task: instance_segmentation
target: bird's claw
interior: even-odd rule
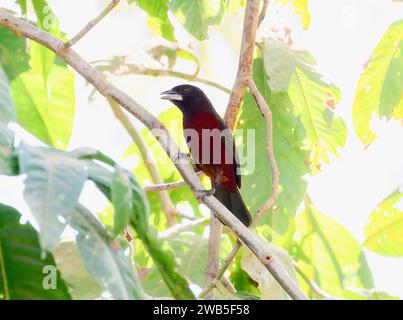
[[[178,162],[179,160],[184,159],[190,160],[191,158],[189,154],[181,152],[177,152],[179,153],[174,154],[172,158],[173,158],[174,163]]]
[[[202,202],[206,197],[214,195],[215,191],[216,193],[216,188],[215,186],[208,190],[196,190],[195,193],[196,199],[200,202]]]

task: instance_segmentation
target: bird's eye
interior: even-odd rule
[[[186,94],[189,93],[190,90],[188,88],[184,88],[183,92]]]

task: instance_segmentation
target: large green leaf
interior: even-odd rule
[[[309,156],[308,152],[302,149],[305,135],[301,121],[294,113],[293,106],[286,93],[271,94],[263,64],[263,58],[255,58],[254,63],[254,79],[258,88],[271,108],[273,120],[273,135],[274,151],[280,174],[280,193],[274,209],[270,214],[266,214],[261,220],[262,224],[267,224],[278,233],[285,233],[289,225],[289,221],[296,213],[306,191],[306,183],[302,177],[309,172],[309,167],[305,164]],[[243,151],[238,147],[238,154],[251,155],[255,157],[246,164],[251,167],[243,173],[241,192],[244,200],[253,213],[271,196],[271,174],[266,152],[266,124],[252,96],[247,92],[241,109],[238,128],[245,130],[254,129],[254,140],[250,141],[244,138]],[[254,149],[247,151],[250,144]],[[240,140],[236,139],[237,145]]]
[[[331,295],[342,298],[358,299],[363,298],[352,291],[359,289],[371,289],[374,287],[372,274],[360,245],[350,232],[346,230],[343,226],[314,208],[308,199],[305,202],[305,207],[304,211],[296,216],[296,228],[294,239],[298,245],[296,256],[298,267],[323,290]]]
[[[399,20],[391,25],[374,50],[367,66],[358,83],[357,90],[352,113],[354,127],[360,140],[367,145],[373,142],[376,136],[371,129],[371,120],[375,112],[380,117],[384,116],[388,118],[403,119],[403,96],[402,92],[403,84],[402,74],[403,70],[403,44],[402,40],[403,32],[403,20]]]
[[[0,26],[0,66],[2,66],[10,81],[10,82],[19,74],[28,70],[29,68],[29,56],[27,52],[27,40],[24,38],[16,35],[8,29],[4,27]]]
[[[65,148],[69,141],[73,126],[75,110],[74,78],[74,74],[65,67],[57,65],[53,65],[47,80],[47,86],[45,86],[42,74],[33,70],[20,74],[12,83],[13,96],[16,106],[17,114],[17,118],[20,125],[46,143],[59,148]]]
[[[134,2],[138,3],[136,4],[147,13],[149,17],[148,22],[147,22],[151,29],[161,36],[170,41],[175,41],[174,32],[172,25],[168,17],[168,0],[128,0],[129,4]]]
[[[31,59],[30,63],[32,68],[42,77],[45,87],[50,73],[56,57],[55,53],[47,48],[34,41],[30,41],[30,51]],[[60,37],[59,23],[54,13],[50,7],[45,0],[32,0],[33,7],[37,17],[37,23],[38,27],[48,32],[57,37]]]
[[[124,256],[122,251],[116,248],[111,241],[103,227],[91,212],[82,206],[79,206],[67,214],[67,220],[72,227],[78,231],[76,238],[78,248],[82,259],[87,269],[98,281],[101,286],[110,293],[113,299],[121,300],[144,299],[145,297],[137,276],[128,258]]]
[[[209,25],[216,25],[220,23],[223,17],[225,11],[224,0],[216,0],[212,1],[208,0],[173,0],[168,4],[171,10],[179,21],[192,36],[199,40],[205,40],[208,36],[208,29]]]
[[[0,174],[10,174],[14,173],[12,162],[14,139],[14,133],[7,128],[8,123],[15,120],[15,109],[14,104],[11,98],[10,93],[8,80],[3,70],[0,65]]]
[[[403,257],[403,193],[397,190],[379,204],[377,209],[372,212],[369,218],[369,221],[365,229],[366,238],[364,242],[365,247],[379,254],[386,256],[399,257]],[[400,202],[400,208],[398,206]]]
[[[114,174],[112,178],[111,187],[111,195],[112,201],[114,208],[114,224],[113,226],[115,235],[121,234],[129,222],[131,213],[133,209],[133,198],[131,184],[129,177],[125,173],[119,166],[115,166],[115,170]]]
[[[19,157],[21,172],[27,176],[25,182],[24,197],[28,204],[40,228],[40,237],[42,248],[52,250],[58,242],[61,234],[65,227],[64,215],[76,206],[87,176],[84,164],[78,160],[62,152],[53,149],[38,147],[30,147],[23,143],[19,150]]]
[[[93,276],[88,272],[85,266],[78,250],[76,242],[68,241],[70,242],[63,242],[58,245],[53,252],[54,257],[57,266],[66,284],[69,288],[69,292],[74,300],[91,300],[99,298],[102,294],[102,290],[100,286]]]
[[[37,232],[28,224],[20,224],[21,214],[13,208],[0,204],[0,300],[3,299],[71,299],[65,284],[56,268],[55,262],[51,254],[47,253],[43,259],[44,254],[39,244]]]
[[[173,297],[177,299],[193,299],[194,295],[190,290],[187,282],[178,272],[176,262],[173,254],[164,250],[162,244],[158,239],[155,229],[150,226],[148,222],[149,208],[146,196],[134,176],[126,172],[130,179],[132,185],[133,207],[130,218],[130,223],[133,227],[148,253],[151,257],[166,285],[169,289]],[[101,167],[93,165],[89,167],[88,176],[94,181],[100,190],[107,197],[111,200],[111,183],[112,173]]]
[[[300,118],[306,133],[305,148],[311,151],[311,165],[314,171],[319,169],[322,161],[329,163],[329,153],[338,155],[337,148],[344,146],[346,139],[346,128],[342,119],[334,115],[332,109],[339,100],[340,96],[339,90],[334,86],[323,81],[321,75],[315,71],[315,60],[308,52],[294,50],[278,40],[266,39],[263,43],[263,55],[266,72],[269,78],[268,82],[270,87],[274,93],[287,92],[294,107],[293,113]]]
[[[9,82],[5,73],[1,67],[0,65],[0,123],[4,125],[8,124],[10,122],[15,121],[15,108],[14,103],[11,97],[10,87]]]

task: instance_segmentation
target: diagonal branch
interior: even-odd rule
[[[116,118],[118,119],[139,149],[140,151],[141,157],[149,173],[154,184],[162,184],[163,182],[158,170],[154,159],[151,153],[148,148],[146,143],[141,135],[138,131],[132,124],[130,120],[120,107],[114,99],[108,98],[109,104]],[[172,202],[167,190],[161,190],[158,192],[158,196],[161,203],[162,209],[169,225],[173,226],[176,222],[176,218],[177,210]]]
[[[180,151],[177,145],[170,136],[166,128],[162,123],[135,100],[106,80],[104,76],[98,72],[79,55],[73,49],[64,47],[64,43],[59,39],[44,31],[28,23],[16,18],[0,9],[0,24],[15,33],[16,35],[28,38],[41,44],[54,52],[95,87],[105,97],[113,99],[144,124],[158,140],[161,146],[173,161]],[[245,245],[256,255],[261,262],[289,295],[292,299],[306,299],[306,297],[295,282],[290,277],[277,260],[272,256],[263,239],[243,225],[231,212],[216,199],[210,195],[202,198],[201,201],[212,210],[218,219],[232,230],[242,242]],[[175,161],[175,165],[182,176],[195,194],[199,190],[204,190],[203,186],[189,164],[181,161]]]
[[[68,41],[63,44],[67,49],[75,44],[81,39],[93,28],[103,19],[117,6],[120,1],[121,0],[112,0],[110,4],[95,18],[88,23],[78,34]]]

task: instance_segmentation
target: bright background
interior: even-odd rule
[[[378,137],[372,145],[367,148],[359,141],[352,126],[351,111],[357,83],[364,65],[379,40],[392,22],[403,17],[403,7],[401,3],[388,0],[310,0],[309,7],[312,17],[310,28],[306,31],[299,29],[298,18],[287,8],[276,10],[270,6],[266,19],[260,28],[258,37],[269,34],[268,25],[285,25],[291,28],[295,45],[311,52],[318,62],[321,73],[325,75],[341,89],[342,99],[336,108],[336,114],[340,115],[346,123],[348,132],[346,146],[339,150],[340,158],[333,158],[329,167],[324,166],[322,172],[310,178],[308,192],[316,208],[332,217],[353,233],[359,242],[364,239],[364,228],[369,215],[379,202],[397,188],[403,187],[403,148],[398,149],[399,142],[403,142],[403,127],[397,122],[387,122],[374,118],[372,124]],[[88,61],[107,59],[115,55],[130,55],[136,62],[153,66],[145,51],[160,41],[146,26],[146,15],[139,9],[129,9],[124,0],[120,5],[100,24],[76,45],[75,49]],[[111,120],[113,116],[104,99],[97,94],[92,104],[87,103],[92,89],[77,75],[76,80],[76,91],[77,107],[75,125],[69,149],[85,146],[92,146],[119,160],[130,144],[130,139],[118,122]],[[201,58],[203,67],[199,75],[231,88],[237,68],[241,29],[238,16],[227,15],[221,26],[209,28],[209,39],[199,44],[178,27],[176,37],[183,43],[190,43]],[[164,77],[157,78],[137,76],[127,76],[123,78],[112,78],[113,82],[156,115],[170,106],[159,98],[159,93],[183,82],[179,79]],[[79,1],[48,0],[60,21],[60,29],[70,38],[106,6],[108,1],[91,0]],[[364,249],[374,277],[377,290],[403,297],[403,259],[382,257]],[[19,183],[15,183],[15,178],[0,177],[0,202],[13,206],[22,212],[30,212],[22,197],[22,177]],[[88,186],[83,193],[81,200],[93,213],[104,209],[106,202],[95,189]],[[220,113],[224,112],[228,99],[226,94],[214,88],[198,84],[209,96]],[[19,128],[15,128],[20,136],[32,143],[37,140]],[[0,6],[17,10],[12,0],[0,0]],[[189,73],[193,65],[182,62],[176,68]],[[127,158],[132,164],[137,159]],[[399,206],[403,211],[403,202]]]

